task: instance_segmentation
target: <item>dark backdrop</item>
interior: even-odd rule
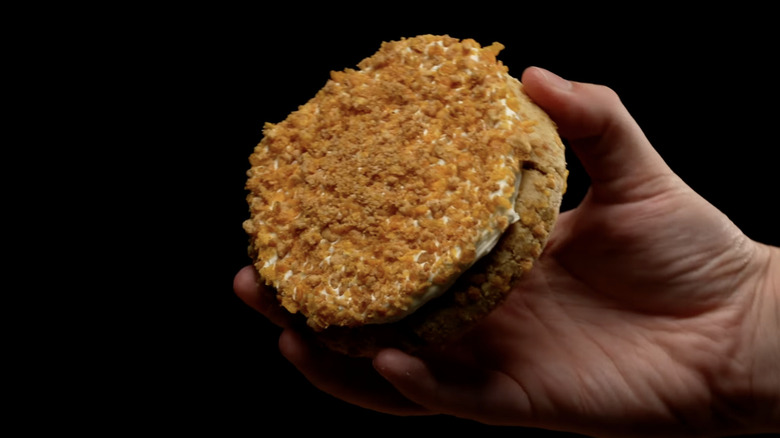
[[[777,69],[773,63],[778,37],[766,21],[767,11],[711,11],[691,13],[639,9],[601,11],[599,20],[577,11],[479,9],[452,11],[451,16],[426,16],[409,6],[349,16],[349,8],[333,5],[250,11],[179,10],[165,17],[165,37],[156,43],[143,74],[160,90],[155,109],[164,125],[169,114],[172,128],[161,149],[149,154],[152,161],[160,153],[168,160],[159,208],[171,213],[158,225],[165,243],[149,250],[163,254],[157,267],[164,273],[148,291],[170,299],[172,305],[161,312],[153,343],[135,358],[142,376],[138,378],[144,403],[136,407],[139,419],[164,419],[163,427],[249,428],[251,435],[267,435],[279,425],[284,433],[343,433],[351,437],[379,430],[389,434],[423,431],[447,433],[458,431],[496,436],[517,435],[517,428],[492,427],[449,417],[396,418],[354,407],[313,389],[277,352],[278,329],[240,302],[232,293],[233,275],[248,262],[242,222],[248,214],[243,187],[250,153],[260,140],[263,122],[278,122],[323,86],[330,71],[351,67],[377,50],[382,41],[425,33],[447,34],[460,38],[473,38],[484,45],[497,40],[507,47],[499,57],[518,78],[525,67],[538,64],[572,80],[600,83],[614,88],[670,166],[695,189],[731,217],[753,239],[780,245],[776,223],[777,179]],[[568,157],[571,174],[563,210],[575,207],[587,189],[588,181],[573,155]]]

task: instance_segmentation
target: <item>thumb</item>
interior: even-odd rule
[[[523,73],[522,80],[526,92],[538,105],[544,109],[557,124],[561,136],[567,139],[573,151],[582,163],[592,182],[591,190],[595,200],[605,202],[629,202],[652,196],[667,188],[672,172],[649,142],[642,131],[614,91],[605,86],[569,81],[539,67],[530,67]]]

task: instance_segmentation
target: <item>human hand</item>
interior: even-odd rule
[[[258,288],[252,267],[242,270],[235,278],[235,291],[243,300],[286,329],[279,340],[282,353],[317,387],[349,402],[375,410],[402,415],[444,413],[492,424],[531,426],[597,435],[722,434],[778,430],[780,414],[780,345],[779,250],[751,241],[726,217],[681,181],[657,154],[613,91],[598,85],[569,82],[543,70],[531,68],[521,77],[528,94],[550,114],[589,174],[593,185],[579,207],[561,215],[544,254],[502,305],[468,335],[442,352],[416,357],[388,348],[369,361],[347,358],[316,347],[287,325],[287,316],[269,295]]]

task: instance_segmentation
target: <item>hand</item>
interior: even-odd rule
[[[253,269],[246,268],[235,277],[235,292],[249,304],[286,329],[280,339],[280,350],[315,386],[340,398],[371,409],[401,415],[448,414],[492,424],[529,426],[598,435],[682,434],[720,434],[779,430],[780,406],[780,291],[780,250],[751,241],[718,210],[696,194],[667,167],[613,91],[598,85],[570,82],[541,69],[530,68],[521,77],[528,94],[549,113],[592,179],[592,187],[578,208],[562,214],[543,256],[502,305],[463,339],[440,354],[415,357],[396,350],[383,350],[371,361],[346,358],[315,347],[288,326],[284,312],[257,285]]]

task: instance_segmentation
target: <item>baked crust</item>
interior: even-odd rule
[[[336,72],[317,95],[278,125],[265,124],[264,137],[252,155],[247,187],[251,216],[243,225],[250,237],[249,251],[262,280],[275,289],[281,304],[292,313],[300,312],[321,341],[334,350],[357,356],[372,356],[380,348],[392,346],[408,350],[447,342],[494,309],[539,256],[557,217],[566,177],[563,145],[550,118],[530,100],[496,56],[503,46],[496,44],[483,48],[474,41],[427,35],[384,44],[378,53],[358,64],[361,69]],[[490,253],[475,263],[477,243],[489,232],[504,233]],[[409,314],[431,285],[445,285],[458,278],[446,293]]]
[[[547,115],[525,95],[520,82],[516,81],[516,92],[520,95],[522,115],[537,122],[531,136],[532,158],[524,164],[523,176],[515,208],[521,219],[509,227],[492,251],[463,274],[447,293],[427,304],[410,316],[392,324],[372,325],[354,328],[333,327],[316,334],[317,339],[332,350],[356,357],[372,357],[383,348],[397,348],[410,352],[445,345],[455,340],[470,329],[500,304],[511,291],[514,284],[530,269],[541,254],[557,220],[568,173],[565,166],[564,148],[554,124]]]

